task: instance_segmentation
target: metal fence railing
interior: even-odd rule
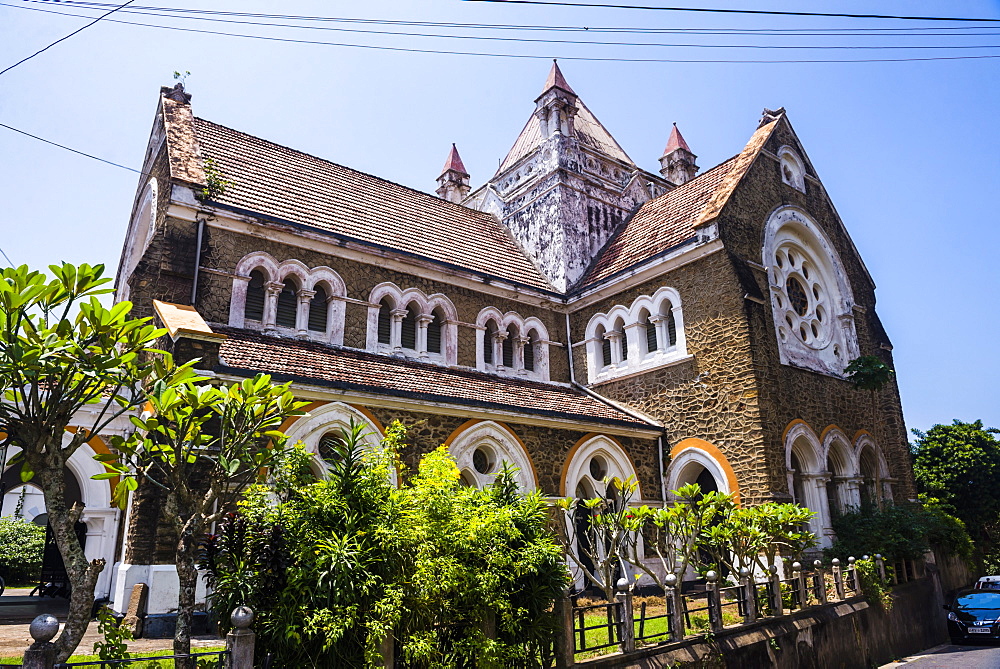
[[[223,669],[226,665],[226,660],[230,655],[230,651],[226,650],[213,651],[174,655],[152,656],[118,660],[94,660],[82,662],[54,664],[54,669],[61,669],[75,667],[89,667],[103,669],[112,669],[140,663],[146,664],[161,660],[194,659],[201,669],[206,660],[214,660],[216,669]]]

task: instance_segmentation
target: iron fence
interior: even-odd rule
[[[55,664],[53,669],[61,669],[73,667],[96,667],[100,669],[108,669],[141,663],[153,662],[163,660],[194,659],[199,668],[210,667],[221,669],[225,666],[225,661],[230,655],[230,650],[218,650],[205,652],[145,657],[117,660],[95,660],[80,662]],[[210,665],[206,662],[214,658],[215,664]]]
[[[620,628],[623,606],[622,602],[610,602],[581,606],[573,605],[573,614],[574,624],[573,631],[575,653],[599,650],[606,648],[617,647],[621,642],[622,634]],[[608,638],[605,643],[587,644],[587,632],[604,629]],[[605,620],[592,625],[588,625],[587,614],[592,611],[603,611],[603,617],[599,612],[597,617]],[[600,636],[592,635],[592,639],[596,637],[600,641]]]
[[[670,637],[674,630],[676,622],[669,606],[669,602],[665,600],[664,605],[665,612],[661,614],[651,615],[647,612],[647,602],[643,601],[640,606],[640,610],[638,624],[638,628],[635,638],[635,642],[645,641],[662,640]],[[661,631],[651,632],[647,634],[647,623],[653,623],[658,620],[666,620],[665,628]]]

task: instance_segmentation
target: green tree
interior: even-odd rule
[[[934,425],[928,432],[913,431],[917,439],[911,446],[916,481],[921,491],[938,500],[943,507],[963,521],[975,544],[976,558],[980,563],[995,551],[1000,513],[1000,443],[996,436],[1000,430],[984,427],[980,419],[969,424],[955,419],[951,425]]]
[[[0,518],[0,571],[4,576],[8,587],[14,584],[23,584],[37,581],[40,575],[45,541],[45,528],[28,521],[12,517]]]
[[[135,478],[142,477],[166,490],[164,517],[172,525],[177,537],[175,558],[179,583],[178,614],[174,644],[175,654],[189,653],[191,626],[198,575],[196,565],[198,544],[208,528],[234,506],[246,488],[257,480],[283,453],[285,440],[279,428],[286,418],[304,414],[300,409],[305,403],[296,401],[286,385],[273,385],[269,376],[260,375],[226,387],[212,386],[192,373],[179,377],[170,371],[171,362],[168,356],[157,368],[160,377],[174,377],[174,382],[157,381],[148,394],[149,412],[131,419],[137,429],[127,438],[115,437],[112,444],[122,456],[122,464],[108,463],[116,470],[107,477],[121,475],[121,481],[116,488],[116,498],[123,502],[127,491],[136,489]]]
[[[150,348],[165,331],[154,328],[147,319],[130,318],[131,303],[125,301],[106,309],[97,297],[110,292],[103,265],[72,264],[50,265],[51,276],[24,266],[0,270],[0,415],[1,457],[10,445],[20,450],[11,463],[20,462],[22,481],[33,480],[42,490],[52,531],[61,554],[72,590],[66,624],[55,642],[58,661],[64,661],[78,645],[89,623],[97,579],[105,565],[103,560],[88,561],[73,528],[83,510],[80,505],[66,506],[66,464],[85,442],[102,433],[113,421],[143,404],[143,385],[153,371]],[[67,438],[67,428],[74,425],[80,428]]]

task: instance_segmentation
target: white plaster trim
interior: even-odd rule
[[[286,432],[290,444],[301,442],[314,459],[314,472],[322,477],[328,469],[328,465],[323,461],[319,453],[319,444],[323,436],[330,432],[338,432],[343,429],[349,433],[351,421],[364,426],[365,430],[362,440],[364,451],[378,452],[381,448],[382,433],[364,414],[343,402],[332,402],[314,410],[296,420]],[[396,473],[392,472],[392,480],[395,485]]]
[[[699,448],[690,447],[683,450],[670,462],[666,472],[668,496],[684,485],[695,482],[700,474],[701,468],[707,469],[715,481],[719,492],[725,494],[731,493],[726,472],[720,463],[709,453]]]
[[[637,475],[628,456],[616,442],[603,435],[597,435],[578,447],[567,465],[563,494],[569,496],[574,496],[578,485],[583,482],[599,496],[604,497],[606,493],[606,487],[603,481],[595,480],[590,471],[590,464],[593,457],[598,456],[603,459],[607,470],[605,478],[610,479],[617,478],[623,481],[630,477],[636,481],[635,504],[641,504],[643,500]]]
[[[398,319],[393,319],[391,326],[390,345],[378,342],[378,320],[381,300],[389,296],[394,311],[406,309],[412,304],[416,304],[418,318],[416,342],[416,349],[401,349],[397,351],[409,356],[447,365],[457,365],[458,341],[458,320],[457,309],[448,297],[441,293],[427,295],[417,288],[400,289],[397,285],[391,282],[383,282],[373,288],[368,299],[368,312],[366,332],[366,349],[373,352],[384,353],[395,353],[395,343],[400,341],[401,323]],[[426,350],[426,322],[420,323],[420,317],[432,318],[435,310],[443,314],[441,329],[441,353],[434,353]]]
[[[501,462],[505,461],[519,470],[516,476],[517,485],[522,492],[531,492],[537,488],[537,478],[532,462],[515,435],[504,426],[492,421],[484,421],[461,432],[449,445],[449,450],[465,480],[475,481],[476,487],[481,489],[492,483],[501,468]],[[493,468],[485,475],[476,470],[473,461],[474,452],[481,447],[492,455]]]

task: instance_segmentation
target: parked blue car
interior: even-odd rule
[[[947,618],[949,633],[953,642],[971,641],[1000,638],[1000,590],[968,589],[958,593],[951,604],[943,607],[948,611]]]

